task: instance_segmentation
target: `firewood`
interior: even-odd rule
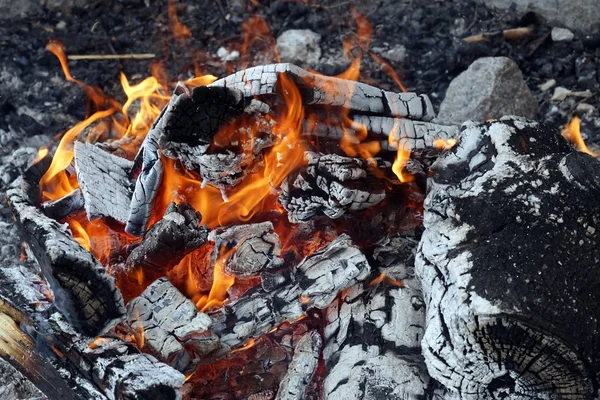
[[[84,208],[84,198],[80,188],[75,189],[75,190],[59,199],[52,201],[48,201],[41,204],[41,208],[44,214],[53,219],[58,220],[64,219],[64,218],[75,213],[79,210]]]
[[[110,217],[120,222],[127,222],[129,208],[131,201],[131,183],[129,176],[133,163],[128,160],[111,154],[90,143],[74,142],[74,154],[77,177],[84,199],[85,209],[89,220],[105,217]]]
[[[594,398],[597,394],[597,374],[600,369],[600,338],[598,324],[600,306],[598,261],[600,254],[598,197],[600,193],[600,163],[589,155],[574,151],[559,133],[537,123],[514,117],[506,117],[481,125],[467,124],[455,147],[439,158],[433,166],[434,176],[425,204],[424,231],[419,248],[416,267],[422,283],[427,311],[427,324],[423,342],[423,351],[429,372],[434,378],[466,399],[487,399],[511,396],[522,398]]]
[[[425,311],[419,281],[414,277],[413,252],[417,242],[402,238],[394,238],[387,244],[375,249],[374,255],[381,277],[368,287],[360,283],[352,287],[326,309],[325,346],[323,353],[326,369],[324,384],[324,398],[350,398],[377,399],[384,395],[396,398],[424,398],[429,384],[429,377],[420,354],[420,342],[424,331]]]
[[[225,263],[225,271],[234,276],[243,278],[257,275],[261,271],[280,267],[283,263],[281,256],[281,245],[278,234],[273,231],[273,225],[271,222],[239,225],[225,228],[217,228],[209,234],[209,240],[216,242],[213,254],[213,264],[222,254],[228,254]]]
[[[125,311],[121,294],[115,285],[114,280],[94,257],[78,243],[73,238],[64,226],[46,216],[38,209],[25,200],[20,189],[11,189],[7,194],[14,214],[55,296],[55,304],[77,331],[90,335],[96,335],[112,327],[123,315]]]
[[[277,325],[286,321],[294,321],[303,316],[308,308],[314,307],[322,309],[328,306],[339,292],[366,278],[370,272],[370,266],[366,258],[346,234],[342,234],[325,248],[310,255],[294,268],[293,274],[287,280],[283,272],[280,286],[269,292],[261,288],[252,288],[238,299],[226,305],[220,313],[213,316],[214,326],[213,331],[220,339],[222,347],[216,354],[228,354],[230,350],[240,346],[249,340],[266,333]]]
[[[198,311],[195,304],[184,296],[165,278],[160,278],[145,289],[141,296],[133,299],[127,305],[127,320],[132,332],[136,337],[139,345],[162,361],[181,371],[193,371],[200,357],[207,355],[219,347],[219,340],[210,330],[212,321],[209,316]]]
[[[273,64],[249,68],[214,82],[209,86],[221,86],[237,89],[243,92],[244,96],[251,98],[275,94],[279,79],[278,74],[283,73],[292,78],[299,88],[303,99],[306,105],[314,105],[340,107],[359,113],[368,113],[383,116],[389,116],[429,121],[435,116],[431,102],[427,96],[413,93],[392,93],[361,83],[311,73],[301,68],[291,64]]]
[[[126,262],[127,269],[138,267],[150,268],[156,271],[167,271],[181,261],[185,255],[198,248],[207,241],[208,229],[200,224],[202,217],[200,213],[194,210],[192,206],[187,203],[176,204],[172,203],[167,209],[162,219],[151,227],[146,233],[142,241],[129,255]]]
[[[288,371],[280,383],[276,398],[276,400],[304,400],[306,387],[310,382],[317,368],[322,342],[321,336],[315,330],[307,333],[299,340],[294,349],[294,355],[288,367]]]
[[[305,152],[305,158],[307,165],[291,173],[284,181],[281,186],[282,192],[278,200],[287,211],[290,222],[308,221],[317,215],[323,214],[332,219],[338,218],[348,212],[369,208],[381,202],[385,197],[385,189],[380,181],[375,179],[368,160],[348,157],[331,154],[321,154],[313,152]],[[379,163],[378,167],[389,169],[390,165],[382,160],[374,160]]]

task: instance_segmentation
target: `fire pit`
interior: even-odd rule
[[[510,116],[457,126],[439,122],[428,94],[385,90],[358,80],[356,69],[366,45],[358,43],[358,59],[340,76],[327,76],[291,63],[259,64],[219,78],[207,75],[180,81],[172,89],[151,77],[134,86],[122,75],[127,100],[122,104],[71,77],[61,43],[51,42],[47,48],[59,58],[68,79],[77,82],[95,104],[97,111],[64,134],[55,148],[41,148],[36,159],[6,193],[23,242],[23,260],[36,260],[34,269],[0,270],[1,356],[11,359],[49,398],[146,399],[380,399],[595,398],[598,388],[600,334],[597,327],[600,298],[596,296],[600,215],[595,204],[599,191],[600,164],[593,156],[575,150],[566,138],[585,150],[575,122],[563,132],[522,117]],[[174,26],[184,30],[173,13]]]

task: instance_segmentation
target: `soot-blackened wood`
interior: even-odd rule
[[[48,201],[41,204],[41,208],[44,214],[53,219],[60,220],[75,213],[79,210],[84,208],[84,198],[81,189],[77,188],[70,193],[59,199],[52,201]]]
[[[322,339],[318,332],[314,331],[308,332],[299,340],[294,349],[294,354],[290,363],[286,374],[280,383],[276,398],[276,400],[304,400],[306,389],[315,373],[317,368],[322,344]]]
[[[163,154],[170,158],[178,160],[189,170],[197,172],[204,184],[210,184],[224,191],[236,185],[250,172],[259,165],[262,158],[262,150],[273,145],[271,134],[272,122],[264,114],[270,110],[268,106],[253,99],[244,98],[239,90],[222,87],[212,87],[200,86],[193,89],[190,94],[184,93],[178,97],[173,107],[164,117],[164,128],[159,138],[159,145]]]
[[[200,224],[202,217],[192,206],[185,202],[178,205],[174,203],[170,204],[161,220],[152,226],[144,236],[143,240],[129,255],[126,262],[126,269],[138,267],[150,268],[157,271],[166,271],[180,262],[185,255],[198,248],[207,241],[208,229]]]
[[[255,276],[263,270],[274,269],[284,265],[281,256],[281,245],[279,237],[273,229],[273,224],[269,221],[260,223],[240,225],[216,229],[209,234],[209,239],[215,243],[212,259],[214,264],[219,257],[226,256],[225,265],[226,272],[240,278]]]
[[[388,92],[362,83],[311,73],[292,64],[282,63],[259,66],[240,71],[230,76],[213,82],[210,86],[222,86],[242,91],[245,97],[254,98],[277,93],[279,78],[278,74],[284,73],[294,81],[300,90],[305,105],[314,105],[340,107],[356,112],[429,121],[435,116],[433,108],[428,96],[411,93],[398,93]]]
[[[468,399],[507,398],[532,398],[587,399],[596,397],[600,367],[600,264],[600,205],[600,162],[586,154],[574,151],[558,133],[537,123],[513,117],[507,117],[482,125],[466,124],[456,146],[439,158],[433,166],[434,174],[425,204],[425,230],[419,248],[416,266],[422,283],[427,309],[427,324],[422,350],[431,376]]]
[[[237,300],[225,306],[219,314],[213,316],[214,324],[214,333],[220,338],[222,347],[218,354],[226,354],[251,339],[263,335],[278,325],[286,321],[293,322],[305,314],[306,310],[312,307],[322,309],[328,306],[341,291],[365,279],[369,275],[371,268],[365,256],[346,234],[342,234],[322,250],[318,251],[307,257],[295,267],[291,274],[284,271],[279,273],[281,279],[270,277],[270,281],[279,284],[270,291],[260,288],[255,288],[250,290]]]
[[[133,165],[131,161],[114,155],[105,151],[91,143],[75,142],[74,147],[74,156],[78,182],[83,195],[86,213],[89,220],[105,217],[110,217],[122,223],[127,222],[131,200],[132,183],[129,177]]]
[[[71,236],[66,227],[46,216],[38,209],[25,200],[20,189],[12,189],[7,194],[17,221],[22,229],[27,242],[30,246],[55,297],[55,304],[77,331],[90,335],[96,335],[112,327],[124,314],[123,298],[114,281],[101,264]]]
[[[165,278],[160,278],[145,289],[141,296],[133,299],[127,305],[127,319],[132,333],[137,339],[137,343],[160,360],[181,371],[191,372],[197,364],[200,358],[210,353],[219,347],[219,340],[211,331],[212,320],[209,316],[198,311],[195,304],[184,296]]]
[[[348,212],[361,210],[369,208],[381,202],[386,196],[385,188],[381,180],[375,178],[370,161],[363,159],[330,154],[321,154],[313,152],[305,152],[306,165],[288,175],[281,186],[282,190],[279,201],[287,211],[289,222],[307,221],[318,215],[323,214],[332,219],[338,218]],[[389,169],[390,165],[383,160],[376,160],[380,169]]]
[[[424,332],[425,312],[420,285],[414,274],[414,250],[417,244],[414,240],[397,237],[374,250],[374,257],[380,276],[369,285],[359,284],[352,287],[325,310],[326,322],[324,332],[326,344],[323,353],[326,369],[323,390],[324,397],[328,399],[357,399],[374,400],[383,398],[412,399],[424,398],[429,384],[429,379],[420,349],[420,342]]]

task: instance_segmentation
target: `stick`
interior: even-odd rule
[[[153,53],[142,53],[140,54],[120,54],[104,55],[100,54],[80,55],[70,55],[66,57],[70,60],[102,60],[125,59],[151,59],[157,56]]]
[[[504,39],[509,40],[518,40],[532,33],[533,29],[529,27],[521,27],[517,28],[504,30],[502,32]],[[465,43],[470,43],[479,42],[484,40],[488,40],[494,33],[489,32],[487,33],[482,33],[469,36],[462,39]]]

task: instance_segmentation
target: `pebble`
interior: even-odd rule
[[[579,103],[576,108],[576,112],[580,114],[584,114],[589,112],[593,112],[595,109],[595,107],[594,106],[587,103]]]
[[[321,58],[321,51],[320,44],[321,36],[313,31],[306,29],[293,29],[285,31],[278,37],[276,46],[281,62],[299,62],[305,66],[316,66]]]
[[[224,47],[220,47],[217,51],[217,55],[221,60],[226,62],[228,61],[232,61],[238,59],[240,55],[239,51],[235,50],[231,51],[231,52]]]
[[[554,27],[551,32],[551,37],[554,42],[569,42],[573,40],[575,36],[573,32],[568,29]]]
[[[62,30],[66,29],[67,25],[65,21],[63,19],[56,24],[56,28],[60,30]]]
[[[546,91],[554,87],[556,84],[557,83],[555,79],[551,79],[537,86],[542,91]]]

